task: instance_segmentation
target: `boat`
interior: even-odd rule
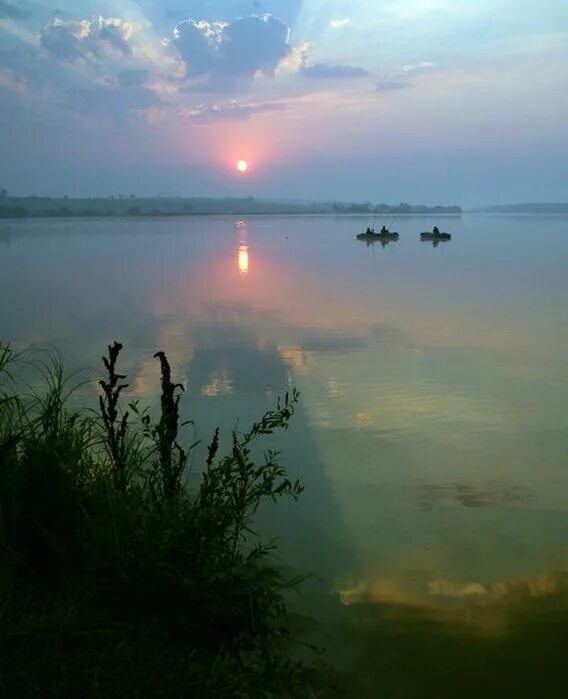
[[[440,241],[448,241],[452,239],[452,235],[446,232],[441,232],[437,226],[434,226],[432,231],[421,232],[420,237],[421,241],[430,241],[436,243]]]
[[[363,241],[370,242],[389,242],[398,240],[399,236],[398,232],[390,231],[384,225],[379,232],[375,232],[374,228],[369,228],[364,232],[357,235],[356,238]]]

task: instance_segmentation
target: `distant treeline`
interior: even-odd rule
[[[172,197],[138,197],[131,195],[102,198],[90,198],[10,197],[5,190],[0,190],[0,218],[5,219],[44,217],[64,218],[69,217],[106,217],[127,216],[134,217],[230,214],[237,215],[272,214],[327,214],[331,213],[350,214],[460,214],[463,210],[457,206],[417,206],[404,203],[394,206],[383,204],[376,205],[368,202],[363,204],[338,202],[312,203],[259,200],[253,197],[242,198]]]
[[[568,214],[568,203],[522,203],[520,204],[493,206],[475,209],[471,213],[492,213],[527,214]]]
[[[131,195],[105,198],[92,198],[6,197],[0,198],[0,218],[51,217],[62,218],[66,217],[165,216],[184,216],[198,214],[259,214],[292,213],[314,213],[314,206],[281,204],[256,200],[252,197],[244,198],[211,198],[137,197]]]
[[[380,204],[376,205],[370,203],[360,204],[353,204],[335,203],[332,210],[336,213],[347,213],[394,214],[445,214],[458,215],[462,213],[462,208],[459,206],[442,206],[438,205],[434,206],[417,205],[413,205],[406,203],[402,203],[395,205]]]

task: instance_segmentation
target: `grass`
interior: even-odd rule
[[[0,345],[0,697],[99,697],[311,697],[331,695],[320,671],[292,660],[290,652],[290,623],[285,601],[286,590],[300,581],[285,579],[270,557],[272,545],[260,542],[254,533],[253,516],[262,501],[300,496],[302,484],[290,481],[277,453],[268,450],[260,464],[253,457],[257,444],[276,431],[288,428],[299,398],[295,391],[243,433],[233,432],[230,453],[219,454],[219,430],[213,435],[197,487],[190,490],[186,482],[189,457],[196,444],[181,444],[179,404],[183,388],[173,380],[167,357],[159,351],[155,356],[161,367],[161,411],[157,421],[138,402],[123,406],[126,376],[118,371],[122,346],[115,342],[103,359],[106,375],[100,382],[99,415],[69,408],[71,389],[57,356],[31,356]],[[32,389],[21,380],[30,371],[39,371],[41,390]]]

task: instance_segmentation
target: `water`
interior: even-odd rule
[[[117,338],[125,344],[124,362],[134,392],[149,403],[156,402],[159,374],[154,351],[166,350],[177,377],[189,387],[185,408],[205,440],[218,423],[227,431],[257,417],[292,385],[302,391],[301,409],[289,433],[276,440],[293,475],[300,476],[308,488],[301,501],[262,512],[260,525],[267,534],[279,533],[281,557],[293,568],[315,572],[322,580],[312,607],[342,629],[329,642],[338,667],[358,668],[362,694],[379,686],[399,696],[452,696],[453,678],[431,674],[438,661],[430,659],[428,681],[413,689],[405,676],[421,665],[403,666],[392,652],[393,635],[383,610],[396,609],[397,633],[411,624],[410,638],[417,642],[416,612],[435,626],[441,660],[448,657],[447,640],[439,629],[460,628],[468,637],[504,635],[520,605],[553,600],[556,621],[565,605],[563,570],[568,570],[568,318],[566,314],[568,241],[568,218],[468,216],[444,219],[441,229],[453,232],[453,241],[436,246],[418,241],[418,234],[440,221],[410,217],[396,220],[400,240],[383,248],[353,239],[369,222],[361,217],[253,217],[243,222],[229,217],[173,219],[32,221],[0,224],[0,338],[21,343],[54,343],[73,367],[96,367],[106,344]],[[377,666],[372,643],[387,639],[391,654]],[[402,643],[403,656],[417,651]],[[467,654],[487,653],[481,644]],[[355,651],[339,652],[347,641]],[[519,687],[532,686],[526,677]]]

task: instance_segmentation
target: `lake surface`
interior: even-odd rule
[[[301,406],[289,432],[274,440],[292,474],[303,479],[307,489],[300,501],[268,508],[259,518],[263,532],[281,536],[279,553],[289,567],[315,573],[322,581],[308,604],[344,637],[328,640],[336,666],[359,673],[361,695],[381,687],[389,697],[465,696],[511,690],[513,676],[519,681],[516,696],[543,686],[539,671],[525,678],[524,664],[536,647],[567,640],[565,577],[568,565],[568,217],[463,216],[440,221],[454,240],[434,246],[417,238],[440,219],[401,216],[394,225],[401,239],[384,247],[354,240],[370,221],[361,217],[220,217],[123,220],[36,220],[0,223],[0,340],[21,343],[51,343],[60,348],[70,368],[96,370],[105,346],[116,339],[124,343],[123,365],[134,393],[154,405],[160,386],[155,350],[166,350],[176,377],[188,387],[184,413],[196,421],[198,436],[206,441],[218,423],[226,436],[237,420],[243,428],[293,385],[302,393]],[[481,671],[475,658],[496,657],[495,642],[515,642],[516,664],[492,673],[493,690],[474,684]],[[464,667],[449,639],[458,627],[474,646],[467,646],[468,669],[449,675],[452,665]],[[542,621],[543,608],[554,611],[554,623],[520,629],[511,622],[529,609]],[[439,638],[425,659],[423,639]],[[492,638],[490,652],[481,642]],[[457,676],[469,678],[460,688]]]

